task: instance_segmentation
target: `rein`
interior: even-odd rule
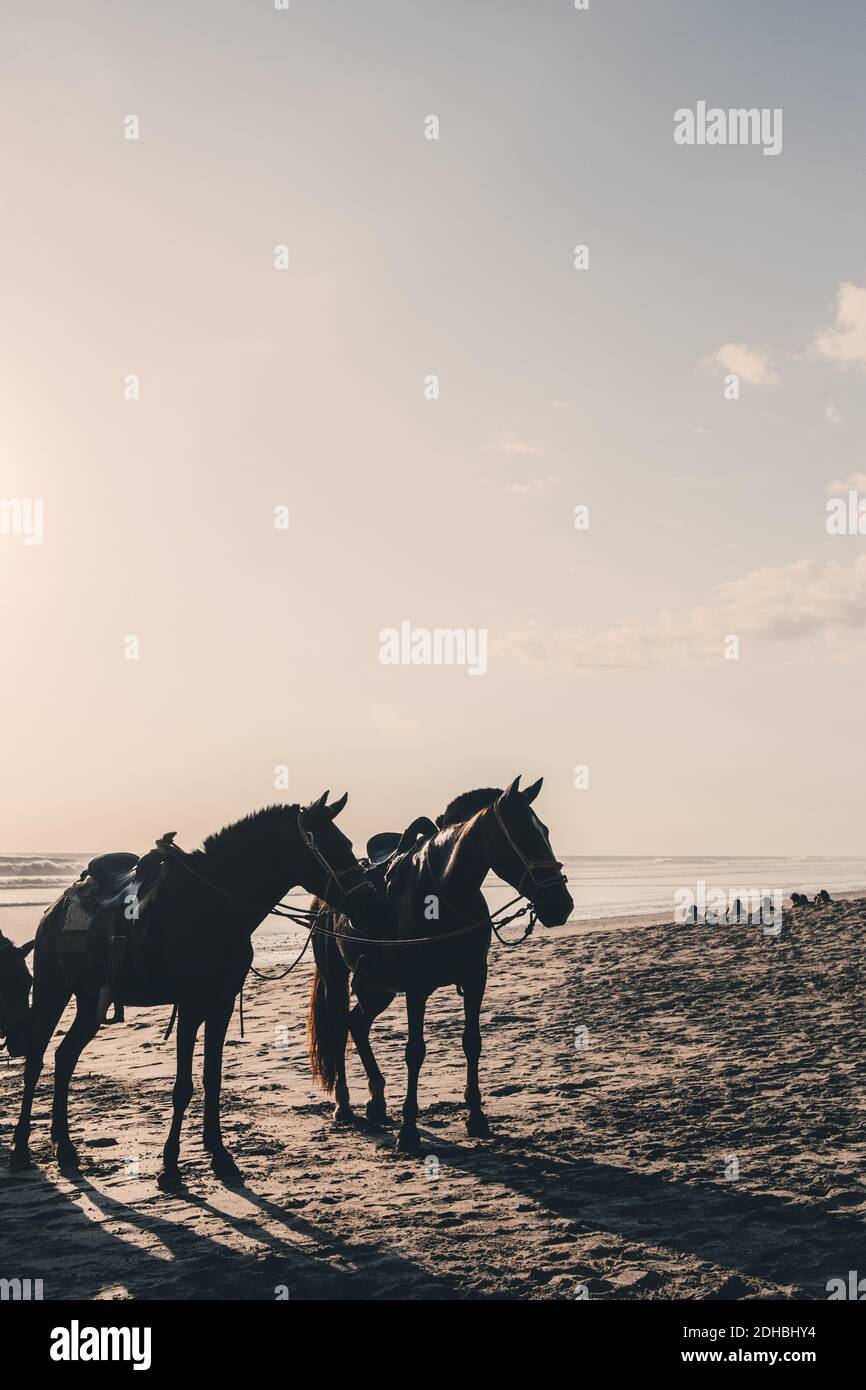
[[[172,835],[167,835],[156,841],[157,849],[168,855],[187,872],[211,889],[234,904],[256,913],[261,917],[274,916],[285,918],[297,924],[306,925],[310,918],[315,918],[318,913],[305,909],[295,909],[281,902],[268,909],[252,904],[219,886],[192,867],[186,855],[174,844]],[[372,884],[363,875],[363,871],[357,863],[340,870],[333,867],[315,844],[312,833],[307,831],[302,823],[302,814],[299,810],[297,824],[304,848],[314,856],[326,871],[327,877],[325,893],[333,880],[342,894],[334,910],[341,911],[345,902],[354,893],[363,889],[375,891]],[[362,875],[362,881],[346,890],[341,890],[340,879],[355,871]]]
[[[279,980],[291,971],[304,955],[313,935],[322,935],[361,944],[399,946],[431,944],[461,936],[485,926],[491,927],[494,931],[529,912],[535,913],[532,905],[526,906],[501,921],[495,921],[494,918],[525,896],[521,893],[500,907],[494,915],[487,918],[474,920],[442,898],[453,912],[467,921],[469,925],[451,932],[391,941],[386,938],[370,938],[317,925],[318,919],[334,912],[341,912],[344,901],[356,888],[350,889],[335,907],[327,907],[316,910],[291,908],[281,902],[267,910],[250,903],[223,889],[201,874],[188,863],[181,850],[167,839],[156,841],[159,850],[170,852],[173,859],[190,874],[215,892],[233,903],[265,916],[275,916],[306,928],[309,934],[300,953],[292,964],[280,975],[266,976],[252,968],[259,978]],[[355,886],[373,888],[368,879],[363,884]],[[498,936],[504,945],[520,944],[508,942]]]
[[[519,946],[533,933],[537,919],[537,915],[531,902],[508,917],[496,922],[490,916],[486,919],[474,920],[450,902],[443,893],[433,870],[428,847],[425,862],[437,896],[453,914],[468,922],[468,926],[460,930],[431,938],[416,938],[412,940],[443,940],[465,934],[484,925],[491,927],[501,945],[510,947]],[[530,913],[530,920],[520,937],[510,942],[500,935],[499,929],[527,913]],[[505,911],[524,896],[521,892],[497,910],[497,914]]]
[[[188,873],[230,901],[264,916],[275,916],[306,928],[307,936],[301,949],[293,961],[278,974],[265,974],[251,965],[251,973],[261,980],[279,981],[287,977],[303,959],[314,935],[330,937],[338,941],[392,948],[436,944],[462,937],[484,928],[490,929],[503,947],[514,948],[524,943],[533,933],[537,920],[537,912],[531,900],[507,917],[499,916],[528,895],[523,892],[524,879],[530,877],[533,894],[548,886],[568,882],[557,860],[528,860],[513,838],[504,821],[498,800],[492,804],[497,822],[507,842],[516,854],[524,870],[517,885],[517,895],[484,918],[474,919],[448,901],[440,887],[431,863],[428,846],[425,862],[436,893],[454,915],[466,922],[466,926],[444,933],[391,940],[379,937],[371,938],[319,924],[320,920],[342,911],[347,898],[361,889],[375,889],[367,877],[343,893],[337,905],[316,909],[294,909],[281,902],[264,910],[237,897],[205,877],[192,867],[169,835],[156,842],[159,849],[170,854]],[[315,844],[311,833],[304,829],[299,811],[298,828],[304,845],[320,863],[328,875],[328,886],[332,880],[340,888],[340,880],[355,869],[364,874],[358,865],[336,871]],[[529,920],[520,936],[511,942],[501,934],[501,928],[528,914]],[[557,871],[553,876],[539,880],[534,870],[549,867]]]

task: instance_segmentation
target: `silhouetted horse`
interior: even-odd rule
[[[213,1172],[227,1181],[242,1176],[222,1141],[219,1109],[224,1038],[237,996],[253,960],[252,933],[292,887],[299,884],[334,907],[344,907],[360,932],[381,921],[382,903],[366,881],[349,841],[333,823],[348,796],[328,806],[326,793],[310,807],[274,806],[252,814],[206,839],[202,851],[167,854],[164,875],[149,904],[142,911],[140,924],[146,945],[132,962],[123,997],[131,1006],[177,1005],[177,1068],[173,1096],[173,1116],[158,1184],[165,1189],[181,1184],[178,1162],[182,1120],[192,1093],[192,1060],[199,1027],[204,1022],[204,1147],[212,1156]],[[79,1056],[100,1025],[99,998],[106,974],[90,953],[71,957],[59,940],[67,908],[65,896],[44,915],[37,932],[34,965],[34,987],[21,1110],[9,1163],[15,1170],[32,1166],[28,1145],[33,1097],[48,1043],[73,992],[78,1012],[56,1053],[51,1135],[60,1165],[77,1169],[79,1158],[68,1129],[68,1085]]]
[[[478,1082],[478,1064],[482,1046],[479,1019],[485,989],[491,930],[482,884],[491,870],[529,899],[543,925],[554,926],[566,922],[573,906],[561,868],[551,849],[548,830],[531,809],[543,780],[520,792],[518,776],[505,793],[496,788],[468,792],[454,800],[437,822],[441,831],[415,851],[394,862],[388,873],[388,906],[396,909],[398,941],[434,938],[417,945],[359,943],[351,939],[351,925],[337,915],[334,930],[344,936],[317,935],[314,940],[316,967],[310,1000],[308,1032],[313,1073],[326,1092],[335,1092],[335,1121],[352,1119],[345,1073],[345,1050],[349,1031],[368,1076],[370,1095],[366,1116],[376,1124],[385,1121],[384,1081],[369,1043],[370,1026],[400,992],[406,995],[408,1026],[407,1056],[408,1084],[397,1148],[415,1153],[421,1145],[417,1127],[417,1082],[425,1055],[424,1020],[428,995],[444,985],[456,985],[464,1000],[463,1048],[467,1064],[468,1134],[480,1138],[489,1134]],[[358,1004],[350,1009],[349,974]]]
[[[4,1039],[7,1052],[12,1056],[23,1056],[26,1052],[29,1030],[29,997],[32,980],[26,959],[35,946],[32,940],[23,947],[17,947],[0,932],[0,1039]]]

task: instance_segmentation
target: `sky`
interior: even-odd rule
[[[866,494],[866,188],[862,176],[864,5],[783,0],[593,0],[585,12],[568,3],[292,0],[287,13],[266,0],[59,4],[6,0],[0,20],[0,167],[5,197],[0,232],[0,505],[7,505],[0,543],[0,850],[143,849],[170,828],[184,846],[262,803],[350,792],[342,823],[354,840],[440,810],[460,790],[545,777],[538,805],[559,854],[843,854],[862,850],[866,536],[827,534],[827,501]],[[782,111],[782,148],[676,144],[674,113],[701,103]],[[383,633],[401,626],[487,634],[487,667],[382,663]],[[42,543],[26,544],[12,505],[41,505]]]

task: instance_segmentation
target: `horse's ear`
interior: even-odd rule
[[[35,938],[23,946],[19,948],[23,958],[26,958],[33,950],[35,943]]]
[[[519,789],[520,775],[519,773],[518,775],[508,787],[503,795],[503,800],[506,800],[516,795]]]
[[[327,811],[333,821],[341,812],[347,803],[348,797],[348,791],[342,797],[327,806]]]
[[[322,810],[325,808],[329,794],[329,790],[328,788],[315,803],[311,804],[310,809],[312,811],[317,811]]]
[[[531,804],[536,798],[541,789],[543,782],[543,777],[540,777],[532,786],[523,790],[521,794],[528,804]]]

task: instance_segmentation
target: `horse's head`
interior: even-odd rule
[[[0,1038],[4,1039],[7,1050],[11,1056],[23,1056],[27,1051],[30,1029],[29,997],[32,979],[27,963],[27,957],[33,949],[33,941],[22,947],[17,947],[0,933]]]
[[[574,902],[567,890],[565,875],[551,848],[548,829],[532,809],[532,804],[541,788],[542,778],[525,790],[519,790],[520,776],[494,801],[488,814],[493,817],[492,867],[498,875],[530,900],[540,922],[549,928],[567,922]]]
[[[299,812],[298,823],[304,843],[304,850],[299,865],[299,880],[304,888],[336,909],[346,914],[361,934],[376,934],[377,925],[381,931],[381,918],[385,905],[356,859],[351,842],[335,824],[335,820],[347,803],[348,793],[329,805],[327,790],[318,800]]]

